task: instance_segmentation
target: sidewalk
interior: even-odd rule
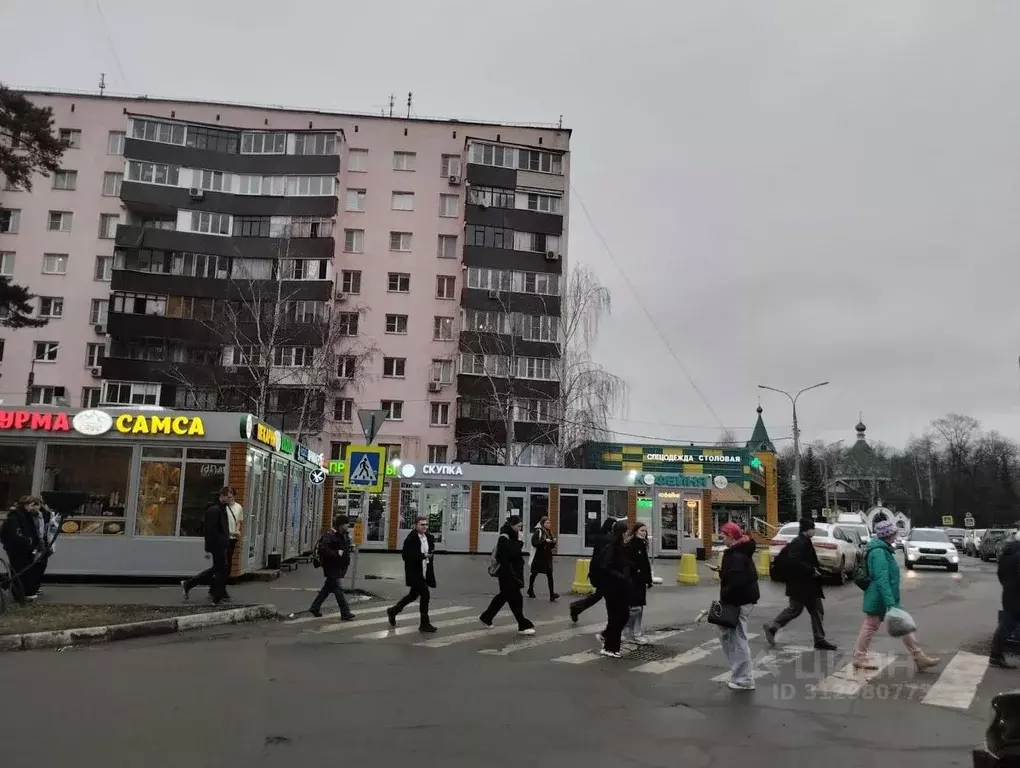
[[[102,584],[64,584],[44,583],[41,603],[145,605],[178,605],[184,603],[179,583],[147,584],[116,583]],[[244,580],[228,588],[234,605],[272,604],[281,615],[306,610],[322,584],[322,573],[308,563],[271,581]],[[487,575],[488,555],[439,554],[435,562],[438,586],[434,596],[438,598],[487,598],[493,594],[496,581]],[[360,552],[355,587],[389,601],[394,600],[405,593],[403,564],[399,553]],[[663,584],[656,587],[656,592],[698,592],[702,600],[710,600],[718,584],[706,568],[701,569],[701,584],[697,587],[676,585],[677,561],[661,560],[655,564],[655,575],[663,578]],[[575,558],[558,557],[554,561],[556,591],[564,598],[568,597],[574,577]],[[190,602],[200,606],[207,602],[205,587],[199,587],[191,592]],[[548,598],[548,587],[544,576],[539,576],[534,589],[540,598]],[[352,567],[344,584],[345,590],[351,587]]]

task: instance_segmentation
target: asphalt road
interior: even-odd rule
[[[936,768],[969,765],[971,746],[980,740],[993,694],[1020,685],[1020,673],[984,668],[983,659],[999,602],[993,568],[968,559],[960,574],[921,570],[903,576],[903,603],[919,623],[921,644],[944,660],[930,675],[913,673],[898,642],[881,634],[872,650],[896,658],[871,682],[839,679],[860,624],[860,591],[852,585],[827,589],[827,631],[840,650],[829,655],[812,651],[806,615],[780,634],[778,651],[765,647],[759,626],[783,604],[781,587],[763,582],[763,600],[752,619],[752,648],[758,660],[758,690],[748,693],[732,692],[718,678],[727,671],[712,628],[690,622],[712,596],[710,588],[658,588],[652,591],[645,624],[657,633],[657,644],[618,661],[595,657],[593,633],[605,614],[595,607],[572,628],[563,603],[528,600],[527,611],[539,626],[535,638],[518,637],[504,614],[488,632],[475,620],[485,601],[467,594],[437,595],[432,616],[441,633],[425,638],[417,634],[414,607],[402,616],[397,632],[387,629],[382,605],[358,605],[358,621],[341,625],[333,618],[211,630],[174,637],[58,651],[0,654],[0,748],[4,765],[88,768],[275,765],[300,760],[381,766],[414,764],[447,768],[576,766],[757,766],[785,768],[795,764],[834,767],[869,765]]]

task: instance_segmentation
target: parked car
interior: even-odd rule
[[[950,541],[958,551],[962,551],[963,547],[964,539],[966,535],[966,531],[964,529],[954,528],[947,528],[945,531]]]
[[[866,524],[857,522],[851,523],[838,523],[839,526],[845,530],[850,530],[855,532],[863,543],[866,546],[872,535],[870,529]]]
[[[980,546],[978,550],[978,556],[983,561],[997,561],[1001,548],[1005,543],[1006,536],[1008,532],[1006,529],[987,529],[983,535]]]
[[[950,572],[956,572],[959,568],[959,553],[944,529],[932,528],[915,528],[907,535],[904,543],[905,549],[905,566],[908,571],[919,565],[928,565],[944,567]]]
[[[844,585],[853,572],[861,555],[860,538],[853,530],[845,530],[846,526],[839,524],[815,523],[816,532],[812,540],[819,562],[820,569],[824,574],[832,576]],[[790,523],[781,527],[770,542],[769,556],[770,560],[770,573],[774,573],[771,566],[779,552],[799,533],[799,523]]]

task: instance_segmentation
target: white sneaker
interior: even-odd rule
[[[648,645],[652,642],[644,635],[633,638],[633,642],[638,645]]]
[[[519,630],[519,634],[531,636],[536,634],[535,628],[529,628],[525,629]]]
[[[623,655],[619,652],[608,651],[603,648],[599,653],[599,655],[606,657],[617,659],[621,659]]]
[[[756,689],[756,686],[754,682],[744,683],[739,683],[732,681],[728,682],[728,686],[731,690],[740,691],[752,691]]]
[[[601,632],[597,633],[596,633],[594,637],[599,645],[604,645],[604,640],[603,636]]]

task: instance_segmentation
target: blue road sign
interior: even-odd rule
[[[385,447],[362,445],[350,445],[347,449],[344,473],[344,486],[349,489],[366,491],[372,493],[382,492],[385,479],[385,471],[386,451]]]

